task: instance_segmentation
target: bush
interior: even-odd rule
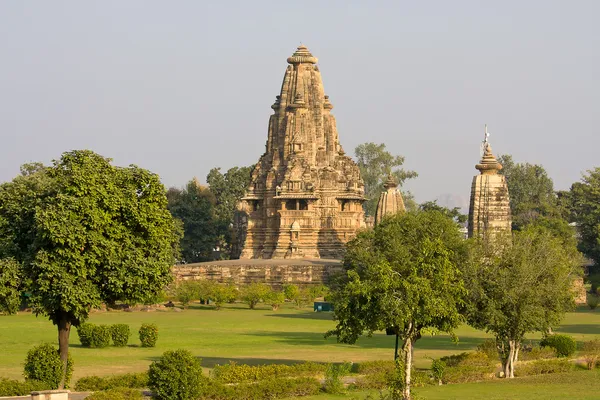
[[[597,295],[593,294],[588,294],[587,297],[586,301],[588,306],[592,310],[596,309],[600,303],[600,299]]]
[[[80,342],[83,347],[91,347],[92,337],[92,333],[95,325],[90,323],[82,323],[77,327],[77,331]]]
[[[486,340],[477,346],[477,351],[486,354],[487,357],[491,360],[495,360],[499,359],[498,349],[496,344],[496,340],[494,339],[486,339]]]
[[[514,373],[516,377],[521,376],[537,375],[544,374],[568,372],[568,371],[572,370],[573,366],[567,359],[551,359],[549,360],[538,360],[522,363],[518,363]]]
[[[272,378],[274,376],[280,377],[305,376],[313,376],[324,373],[326,369],[326,365],[309,362],[299,364],[287,365],[281,364],[259,365],[253,365],[239,364],[232,362],[228,364],[215,366],[211,373],[212,378],[220,383],[234,384],[246,382],[254,382]]]
[[[492,360],[484,352],[476,351],[477,352],[462,353],[455,355],[448,356],[440,358],[440,361],[445,363],[443,383],[463,383],[480,381],[493,378],[496,362]]]
[[[568,357],[574,354],[577,348],[576,342],[571,336],[562,334],[555,334],[544,337],[540,343],[540,347],[550,347],[555,350],[558,357]]]
[[[196,282],[192,281],[182,281],[177,287],[175,291],[175,295],[177,299],[183,306],[185,308],[194,300],[199,299],[199,286]]]
[[[223,304],[232,302],[236,300],[238,296],[238,291],[236,287],[232,284],[215,284],[212,288],[210,298],[215,304],[216,309],[220,309]]]
[[[202,369],[199,360],[186,350],[166,351],[159,360],[150,364],[148,375],[149,386],[159,400],[195,400],[199,398],[201,394],[200,390],[204,379],[202,376]]]
[[[51,389],[57,389],[60,383],[62,376],[62,364],[59,352],[52,344],[43,344],[30,349],[27,355],[24,366],[24,375],[26,380],[31,380],[43,382]],[[68,358],[65,382],[65,387],[68,387],[73,371],[73,362],[69,354]]]
[[[321,389],[321,384],[317,379],[304,377],[298,378],[278,378],[271,377],[269,379],[249,384],[242,384],[230,386],[211,380],[207,380],[201,389],[200,398],[205,399],[232,400],[252,400],[271,399],[315,395],[319,393]]]
[[[271,306],[273,311],[274,311],[278,310],[281,305],[285,302],[285,296],[283,292],[277,291],[271,291],[267,296],[265,300],[266,304],[267,303]]]
[[[158,327],[154,324],[142,324],[139,330],[139,337],[142,347],[155,347],[158,337]]]
[[[91,347],[102,348],[108,347],[110,345],[111,337],[111,330],[110,326],[106,325],[94,325],[92,330],[90,344]]]
[[[125,324],[115,324],[110,327],[111,336],[114,346],[123,347],[127,345],[129,338],[130,334],[130,330],[129,325]]]
[[[134,400],[143,399],[143,396],[140,390],[124,388],[119,388],[106,391],[96,392],[91,395],[86,397],[86,400]]]
[[[254,309],[257,304],[261,301],[265,300],[269,294],[271,290],[269,286],[263,283],[253,283],[242,288],[241,293],[241,300],[247,304],[250,309]]]
[[[442,361],[438,359],[433,359],[432,361],[431,370],[432,376],[434,380],[438,382],[439,385],[441,385],[443,381],[446,364]]]
[[[30,380],[22,381],[12,380],[0,378],[0,397],[18,396],[22,396],[29,395],[31,391],[49,390],[50,388],[47,383],[35,380]]]
[[[343,363],[341,364],[328,364],[325,371],[325,375],[324,388],[325,392],[331,394],[338,394],[342,393],[344,389],[344,385],[341,378],[350,372],[351,367],[351,363]]]
[[[589,370],[593,369],[600,359],[600,340],[596,339],[597,340],[588,341],[583,343],[582,350],[583,358],[586,363],[587,367]]]
[[[518,355],[518,359],[521,361],[526,361],[542,359],[550,359],[556,357],[556,353],[554,349],[549,347],[542,347],[537,346],[529,348],[526,347],[522,348]]]
[[[148,375],[146,371],[142,373],[133,373],[104,377],[92,376],[84,377],[78,380],[75,386],[75,391],[101,391],[119,388],[140,389],[148,387]]]

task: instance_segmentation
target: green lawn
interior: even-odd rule
[[[203,366],[210,368],[218,363],[225,363],[231,360],[241,363],[259,364],[307,361],[333,362],[346,361],[358,362],[368,360],[391,359],[393,355],[394,338],[381,333],[363,338],[354,346],[337,344],[334,338],[324,340],[323,333],[332,328],[331,313],[315,313],[310,309],[296,310],[289,305],[276,312],[263,308],[251,311],[239,303],[217,311],[211,308],[198,305],[182,312],[164,311],[131,313],[118,311],[91,314],[90,322],[98,324],[128,323],[133,333],[130,346],[123,348],[90,349],[81,347],[74,329],[71,336],[71,350],[75,363],[74,378],[95,374],[104,375],[145,370],[151,361],[167,350],[181,348],[188,349],[201,358]],[[27,312],[14,316],[0,316],[0,377],[22,378],[22,364],[28,349],[42,342],[57,342],[56,328],[44,317],[35,317]],[[417,367],[428,367],[429,357],[435,358],[472,349],[488,336],[484,333],[465,326],[456,331],[460,340],[458,344],[453,344],[447,335],[425,337],[418,341],[415,354]],[[568,314],[562,326],[556,330],[572,335],[579,341],[600,338],[600,313],[581,308],[576,312]],[[156,323],[159,327],[159,340],[156,348],[142,348],[138,346],[137,330],[143,322]],[[435,394],[436,390],[427,388],[427,393]]]

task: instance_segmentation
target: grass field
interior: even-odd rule
[[[307,361],[328,362],[392,359],[393,355],[394,338],[381,333],[360,339],[356,346],[337,344],[334,338],[324,339],[323,334],[334,326],[329,313],[315,313],[310,309],[298,310],[289,305],[276,312],[266,308],[250,310],[243,304],[235,304],[218,311],[209,306],[196,305],[185,311],[126,312],[116,311],[91,314],[90,322],[98,324],[128,323],[133,333],[128,348],[82,349],[74,329],[71,335],[71,352],[75,362],[74,379],[88,375],[105,375],[146,370],[150,362],[167,350],[185,348],[202,358],[202,365],[207,368],[233,360],[239,363],[260,364]],[[14,316],[0,316],[0,377],[22,379],[22,364],[28,349],[42,342],[56,342],[56,328],[44,317],[35,317],[27,312]],[[457,331],[459,343],[454,345],[447,335],[424,337],[417,342],[415,354],[417,367],[428,367],[429,359],[473,349],[489,335],[465,326]],[[571,334],[579,341],[600,338],[600,312],[581,308],[565,317],[564,324],[555,331]],[[443,388],[444,397],[435,397],[440,389],[433,387],[422,389],[418,392],[432,399],[452,398],[452,391],[462,387],[478,392],[483,389],[493,391],[506,383],[492,383],[447,386]],[[159,340],[156,348],[140,348],[136,330],[144,321],[159,325]],[[527,381],[534,389],[538,383],[533,378],[516,380],[519,392],[528,391]],[[486,399],[513,397],[491,397],[487,395]],[[531,340],[540,336],[532,335]],[[531,400],[537,397],[526,397]]]

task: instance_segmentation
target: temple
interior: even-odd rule
[[[474,167],[480,171],[480,175],[474,177],[472,182],[469,213],[468,236],[471,237],[491,238],[499,233],[511,231],[511,213],[510,209],[508,188],[505,176],[498,173],[502,166],[493,155],[491,146],[488,141],[487,127],[486,130],[486,137],[483,143],[483,155],[480,163]]]
[[[335,118],[331,113],[333,106],[324,90],[317,60],[303,44],[287,59],[288,65],[285,72],[280,93],[271,107],[274,111],[269,120],[266,150],[259,160],[252,174],[251,183],[239,205],[235,228],[240,232],[240,259],[323,258],[339,258],[343,256],[344,246],[365,223],[362,205],[364,201],[364,186],[358,167],[352,159],[344,153],[339,141]]]
[[[397,190],[398,183],[394,179],[391,173],[384,184],[384,190],[380,195],[377,206],[374,223],[377,224],[387,215],[391,215],[405,211],[405,207],[402,196],[399,190]]]

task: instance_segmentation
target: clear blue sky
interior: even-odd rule
[[[0,1],[0,181],[12,180],[22,163],[33,161],[49,162],[67,150],[89,148],[124,165],[134,163],[158,173],[166,185],[180,186],[196,175],[202,181],[212,166],[227,168],[255,163],[264,150],[270,106],[278,93],[288,57],[301,41],[318,57],[325,87],[334,105],[341,142],[348,153],[365,141],[385,142],[391,152],[406,156],[406,167],[419,171],[420,177],[407,185],[421,202],[448,193],[467,199],[485,123],[489,125],[494,152],[511,154],[519,161],[544,164],[559,189],[565,189],[581,177],[581,172],[600,165],[600,77],[600,0],[442,1],[119,1]]]

